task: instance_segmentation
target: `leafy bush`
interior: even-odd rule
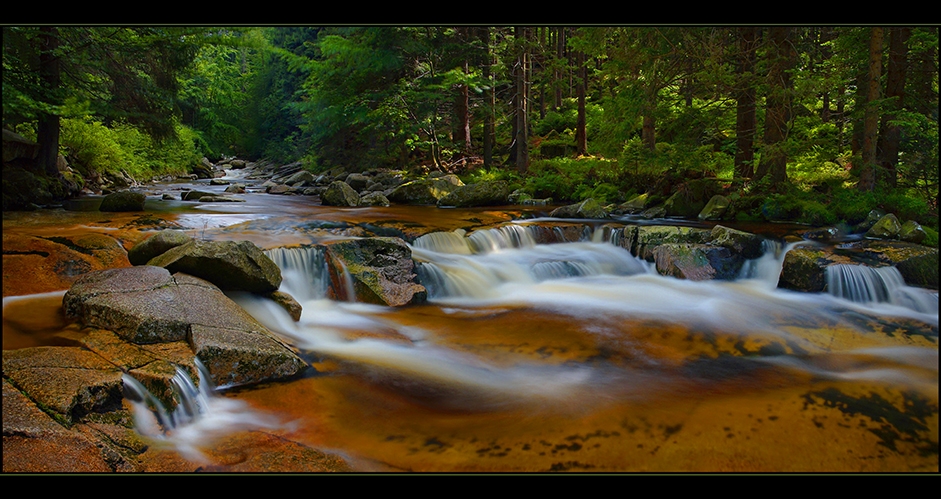
[[[157,142],[135,127],[127,124],[118,124],[108,127],[100,122],[86,119],[63,119],[61,129],[60,146],[75,167],[86,176],[92,171],[102,173],[118,173],[123,171],[137,179],[147,179],[164,174],[185,172],[201,159],[199,134],[186,127],[176,126],[177,137]]]
[[[613,202],[619,199],[625,179],[624,174],[617,161],[586,156],[578,158],[560,158],[536,160],[532,162],[524,181],[524,189],[538,198],[550,197],[559,201],[579,201],[588,197],[595,197],[600,202]]]

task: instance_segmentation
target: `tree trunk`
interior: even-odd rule
[[[517,28],[517,35],[516,40],[519,45],[516,67],[516,80],[517,106],[516,110],[515,163],[518,170],[523,173],[528,170],[529,162],[528,139],[528,87],[527,83],[529,62],[529,58],[527,37],[528,29],[524,28]]]
[[[576,154],[582,156],[587,154],[586,110],[587,70],[585,66],[585,54],[579,51],[576,58],[578,64],[579,80],[577,88],[577,100],[578,104],[577,117],[575,136]]]
[[[493,162],[493,151],[495,139],[494,125],[495,101],[495,93],[493,89],[493,82],[491,74],[491,66],[492,62],[490,38],[490,27],[482,27],[480,30],[480,37],[485,47],[485,60],[483,64],[483,79],[489,83],[484,93],[486,102],[485,107],[485,116],[483,126],[484,130],[483,137],[483,156],[484,166],[489,168]]]
[[[879,110],[876,103],[880,97],[880,83],[882,63],[883,33],[883,28],[874,26],[871,30],[868,74],[866,90],[867,96],[867,105],[865,110],[861,151],[861,167],[860,180],[858,186],[859,190],[872,191],[876,186],[876,151],[879,117]]]
[[[769,31],[769,49],[768,53],[769,71],[768,75],[769,91],[766,100],[767,104],[765,120],[764,146],[761,159],[756,172],[757,180],[770,174],[772,186],[776,187],[788,181],[786,169],[787,157],[785,146],[790,118],[791,84],[789,72],[794,62],[794,50],[790,40],[791,28],[785,27],[772,27]]]
[[[44,98],[54,104],[59,104],[57,97],[61,80],[61,74],[60,59],[55,52],[59,46],[59,41],[57,27],[40,27],[40,38],[39,75],[44,94]],[[59,175],[57,165],[59,142],[60,120],[58,115],[48,112],[44,112],[39,115],[37,131],[37,141],[40,147],[37,162],[39,168],[49,176],[55,177]]]
[[[896,112],[902,109],[907,68],[907,45],[911,32],[911,28],[895,27],[889,29],[890,44],[886,88],[887,109],[883,115],[877,146],[879,157],[879,181],[892,188],[896,187],[898,182],[897,167],[901,133],[900,127],[891,122],[897,118]]]
[[[757,125],[756,116],[756,96],[754,76],[757,48],[757,27],[739,28],[739,58],[737,70],[738,76],[736,83],[735,96],[737,101],[736,118],[736,151],[734,165],[736,176],[740,178],[751,178],[754,174],[754,139]]]

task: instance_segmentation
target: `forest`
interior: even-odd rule
[[[418,175],[449,171],[469,182],[502,178],[533,198],[551,198],[557,203],[593,198],[604,204],[621,204],[641,194],[661,197],[719,183],[734,201],[737,220],[787,220],[816,225],[856,224],[875,207],[921,223],[937,245],[938,211],[938,26],[456,26],[197,27],[193,26],[34,26],[3,26],[3,129],[39,145],[36,165],[3,164],[4,209],[19,209],[13,198],[28,185],[45,186],[51,200],[72,195],[96,177],[120,172],[139,180],[188,172],[204,158],[236,157],[299,164],[312,172],[357,172],[387,168]]]

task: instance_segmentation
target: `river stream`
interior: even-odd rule
[[[224,418],[202,422],[205,433],[267,430],[344,457],[359,471],[474,472],[670,472],[787,471],[832,472],[938,471],[938,295],[900,285],[909,301],[860,302],[829,294],[799,293],[775,287],[784,252],[791,248],[778,240],[735,281],[690,281],[657,275],[650,265],[611,242],[611,232],[588,220],[583,241],[536,245],[529,229],[552,224],[538,208],[440,209],[434,207],[334,208],[320,205],[316,197],[270,195],[249,190],[243,203],[199,203],[161,200],[158,194],[186,187],[223,190],[201,183],[155,185],[147,203],[148,213],[203,239],[251,239],[283,269],[283,287],[304,306],[298,322],[268,300],[237,294],[230,295],[270,329],[300,348],[315,369],[299,380],[224,391],[215,396],[239,403],[235,412],[257,414],[257,426]],[[327,298],[321,256],[307,245],[358,227],[407,235],[430,301],[418,306],[391,308]],[[78,328],[60,315],[62,290],[4,300],[4,349],[46,344],[61,330]],[[60,210],[4,215],[4,233],[51,234],[118,231],[133,216],[95,212],[94,199]],[[755,227],[775,241],[790,228],[782,226]],[[200,440],[190,431],[188,448]]]

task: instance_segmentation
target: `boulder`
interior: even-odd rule
[[[909,220],[902,225],[899,232],[899,239],[903,241],[919,244],[923,243],[927,236],[926,232],[921,225],[914,221]]]
[[[604,219],[608,216],[603,207],[597,201],[592,198],[588,198],[582,202],[568,205],[557,208],[552,211],[549,216],[556,218],[571,218],[594,219]]]
[[[742,255],[725,247],[702,244],[663,244],[656,247],[653,251],[653,256],[658,274],[696,281],[715,279],[733,280],[737,277],[744,262]]]
[[[826,284],[826,268],[832,265],[853,263],[849,257],[835,254],[822,248],[816,247],[805,247],[801,246],[790,250],[785,256],[782,266],[782,270],[779,278],[778,287],[798,291],[819,293],[824,291]]]
[[[480,182],[456,187],[453,191],[438,200],[436,204],[440,207],[463,207],[492,206],[507,205],[510,192],[508,181],[493,181],[491,182]]]
[[[128,259],[132,265],[144,265],[150,260],[172,248],[191,242],[192,238],[184,233],[183,231],[170,229],[157,232],[157,233],[132,247],[128,252]]]
[[[662,244],[706,244],[713,236],[710,230],[678,226],[637,226],[636,244],[634,251],[634,256],[650,261],[654,261],[654,248]]]
[[[418,283],[410,248],[402,239],[391,237],[373,237],[360,239],[327,241],[323,243],[331,280],[331,291],[336,299],[349,299],[353,298],[357,301],[395,307],[424,302],[427,297],[427,290]],[[352,285],[353,289],[348,289],[348,282]]]
[[[367,186],[371,181],[370,177],[361,173],[350,173],[345,179],[345,183],[347,183],[351,188],[357,192],[362,192]]]
[[[394,203],[422,205],[436,205],[438,201],[449,194],[458,187],[464,185],[462,181],[455,175],[450,174],[437,177],[417,180],[401,184],[393,190],[387,195],[388,199]]]
[[[890,213],[881,218],[865,233],[865,237],[880,239],[897,239],[901,229],[901,225],[895,215]]]
[[[119,191],[105,196],[102,201],[98,211],[107,212],[119,212],[144,211],[144,205],[146,198],[145,194],[129,191]]]
[[[217,194],[213,192],[202,191],[198,190],[190,190],[185,192],[181,195],[181,199],[185,201],[199,201],[202,197],[209,196],[213,196]]]
[[[391,204],[387,197],[380,192],[370,192],[360,197],[359,206],[380,206],[387,207]]]
[[[714,195],[708,202],[699,214],[697,219],[704,220],[721,220],[727,211],[731,203],[730,199],[721,195]]]
[[[734,253],[742,255],[746,259],[752,259],[760,257],[764,252],[763,246],[764,238],[758,235],[733,229],[720,225],[716,225],[710,232],[708,242],[709,244],[729,248]]]
[[[358,206],[360,202],[360,196],[350,185],[342,181],[334,181],[327,186],[325,190],[321,193],[321,201],[323,205],[331,206],[352,207]]]
[[[247,241],[207,241],[193,240],[185,244],[174,247],[148,261],[148,265],[167,268],[172,273],[180,272],[202,278],[227,291],[246,291],[254,293],[267,293],[278,289],[282,280],[280,270],[254,243]]]

